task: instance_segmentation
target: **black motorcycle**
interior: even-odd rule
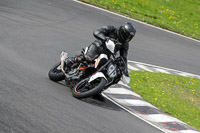
[[[127,77],[123,74],[123,70],[126,64],[121,56],[118,56],[114,54],[115,52],[115,48],[120,44],[115,42],[111,40],[110,40],[105,43],[107,48],[110,52],[109,56],[105,54],[100,54],[98,58],[93,62],[88,62],[84,61],[79,63],[75,63],[70,66],[65,66],[65,62],[68,58],[66,52],[62,52],[60,58],[61,56],[61,62],[55,65],[49,72],[49,78],[54,81],[58,81],[65,80],[67,86],[69,86],[72,90],[72,92],[73,96],[79,99],[90,97],[102,92],[102,91],[106,89],[110,86],[117,83],[121,80],[125,83],[129,83],[130,79],[131,78]],[[87,53],[88,48],[86,46],[86,48],[83,52],[83,54]]]

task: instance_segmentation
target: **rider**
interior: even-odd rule
[[[96,29],[93,34],[96,39],[88,48],[88,50],[86,54],[82,54],[72,58],[68,58],[66,65],[70,66],[71,64],[76,62],[87,61],[91,62],[95,59],[102,53],[106,53],[105,42],[109,40],[109,39],[113,39],[116,40],[122,44],[120,48],[116,51],[120,51],[120,56],[122,56],[125,61],[126,65],[126,66],[124,69],[124,73],[126,76],[130,76],[128,75],[127,62],[127,58],[129,46],[129,43],[135,35],[136,31],[135,27],[129,22],[127,22],[123,24],[118,28],[113,26],[105,26],[99,29]]]

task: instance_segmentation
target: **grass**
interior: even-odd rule
[[[199,28],[200,24],[200,0],[133,0],[81,0],[82,1],[110,10],[123,15],[136,19],[149,23],[153,25],[167,29],[184,35],[187,36],[200,40],[200,32]]]
[[[200,80],[198,79],[180,76],[161,73],[155,73],[144,71],[132,71],[128,74],[130,74],[131,81],[129,85],[134,91],[143,97],[143,99],[149,102],[159,108],[163,111],[177,118],[194,127],[199,130],[200,130]]]

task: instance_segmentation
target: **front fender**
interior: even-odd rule
[[[96,79],[100,77],[105,79],[107,82],[107,79],[103,73],[102,72],[98,72],[96,73],[90,77],[88,82],[91,82]]]

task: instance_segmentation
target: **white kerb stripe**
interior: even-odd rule
[[[149,106],[155,108],[154,106],[149,103],[142,100],[138,100],[128,99],[116,99],[116,101],[123,105],[132,106]]]
[[[146,67],[147,66],[137,64],[138,67],[144,70],[151,72],[154,72]]]
[[[133,70],[137,70],[135,71],[139,70],[139,69],[128,64],[128,69]]]
[[[191,74],[189,73],[181,72],[183,73],[177,73],[177,75],[179,75],[187,77],[192,77],[200,79],[200,76]]]
[[[158,68],[154,68],[156,71],[164,73],[170,74],[170,73],[163,69]]]
[[[122,88],[109,88],[104,91],[105,93],[116,94],[127,94],[135,96],[140,97],[139,95],[129,90]]]
[[[102,93],[103,96],[115,104],[123,109],[128,112],[132,115],[144,121],[154,127],[164,132],[165,133],[170,133],[165,130],[167,129],[161,128],[158,126],[157,126],[149,121],[146,120],[136,113],[134,113],[126,108],[120,104],[116,102],[116,101]]]
[[[132,91],[122,88],[108,88],[108,89],[103,92],[109,93],[116,94],[132,94]]]
[[[121,81],[119,81],[118,84],[125,86],[129,88],[131,88],[126,84],[125,84]]]
[[[185,77],[189,77],[191,76],[187,73],[178,73],[178,75],[185,76]]]
[[[154,68],[158,68],[168,70],[178,73],[185,73],[187,72],[180,71],[173,69],[163,67],[149,64],[139,62],[135,61],[128,60],[128,62],[135,63],[133,64],[138,64],[146,66],[150,67],[149,66]],[[199,77],[200,79],[200,75],[199,75],[188,73],[189,75]]]
[[[121,81],[120,81],[117,83],[127,87],[131,89],[127,84],[125,84]],[[141,96],[133,91],[131,91],[132,93],[131,94],[137,97],[141,97]]]
[[[141,116],[145,119],[153,122],[176,122],[183,123],[183,122],[171,116],[163,114],[151,114],[153,115],[149,115]]]
[[[183,131],[179,131],[179,133],[200,133],[199,131],[189,130],[181,130]],[[176,133],[177,133],[177,131],[173,132]]]

